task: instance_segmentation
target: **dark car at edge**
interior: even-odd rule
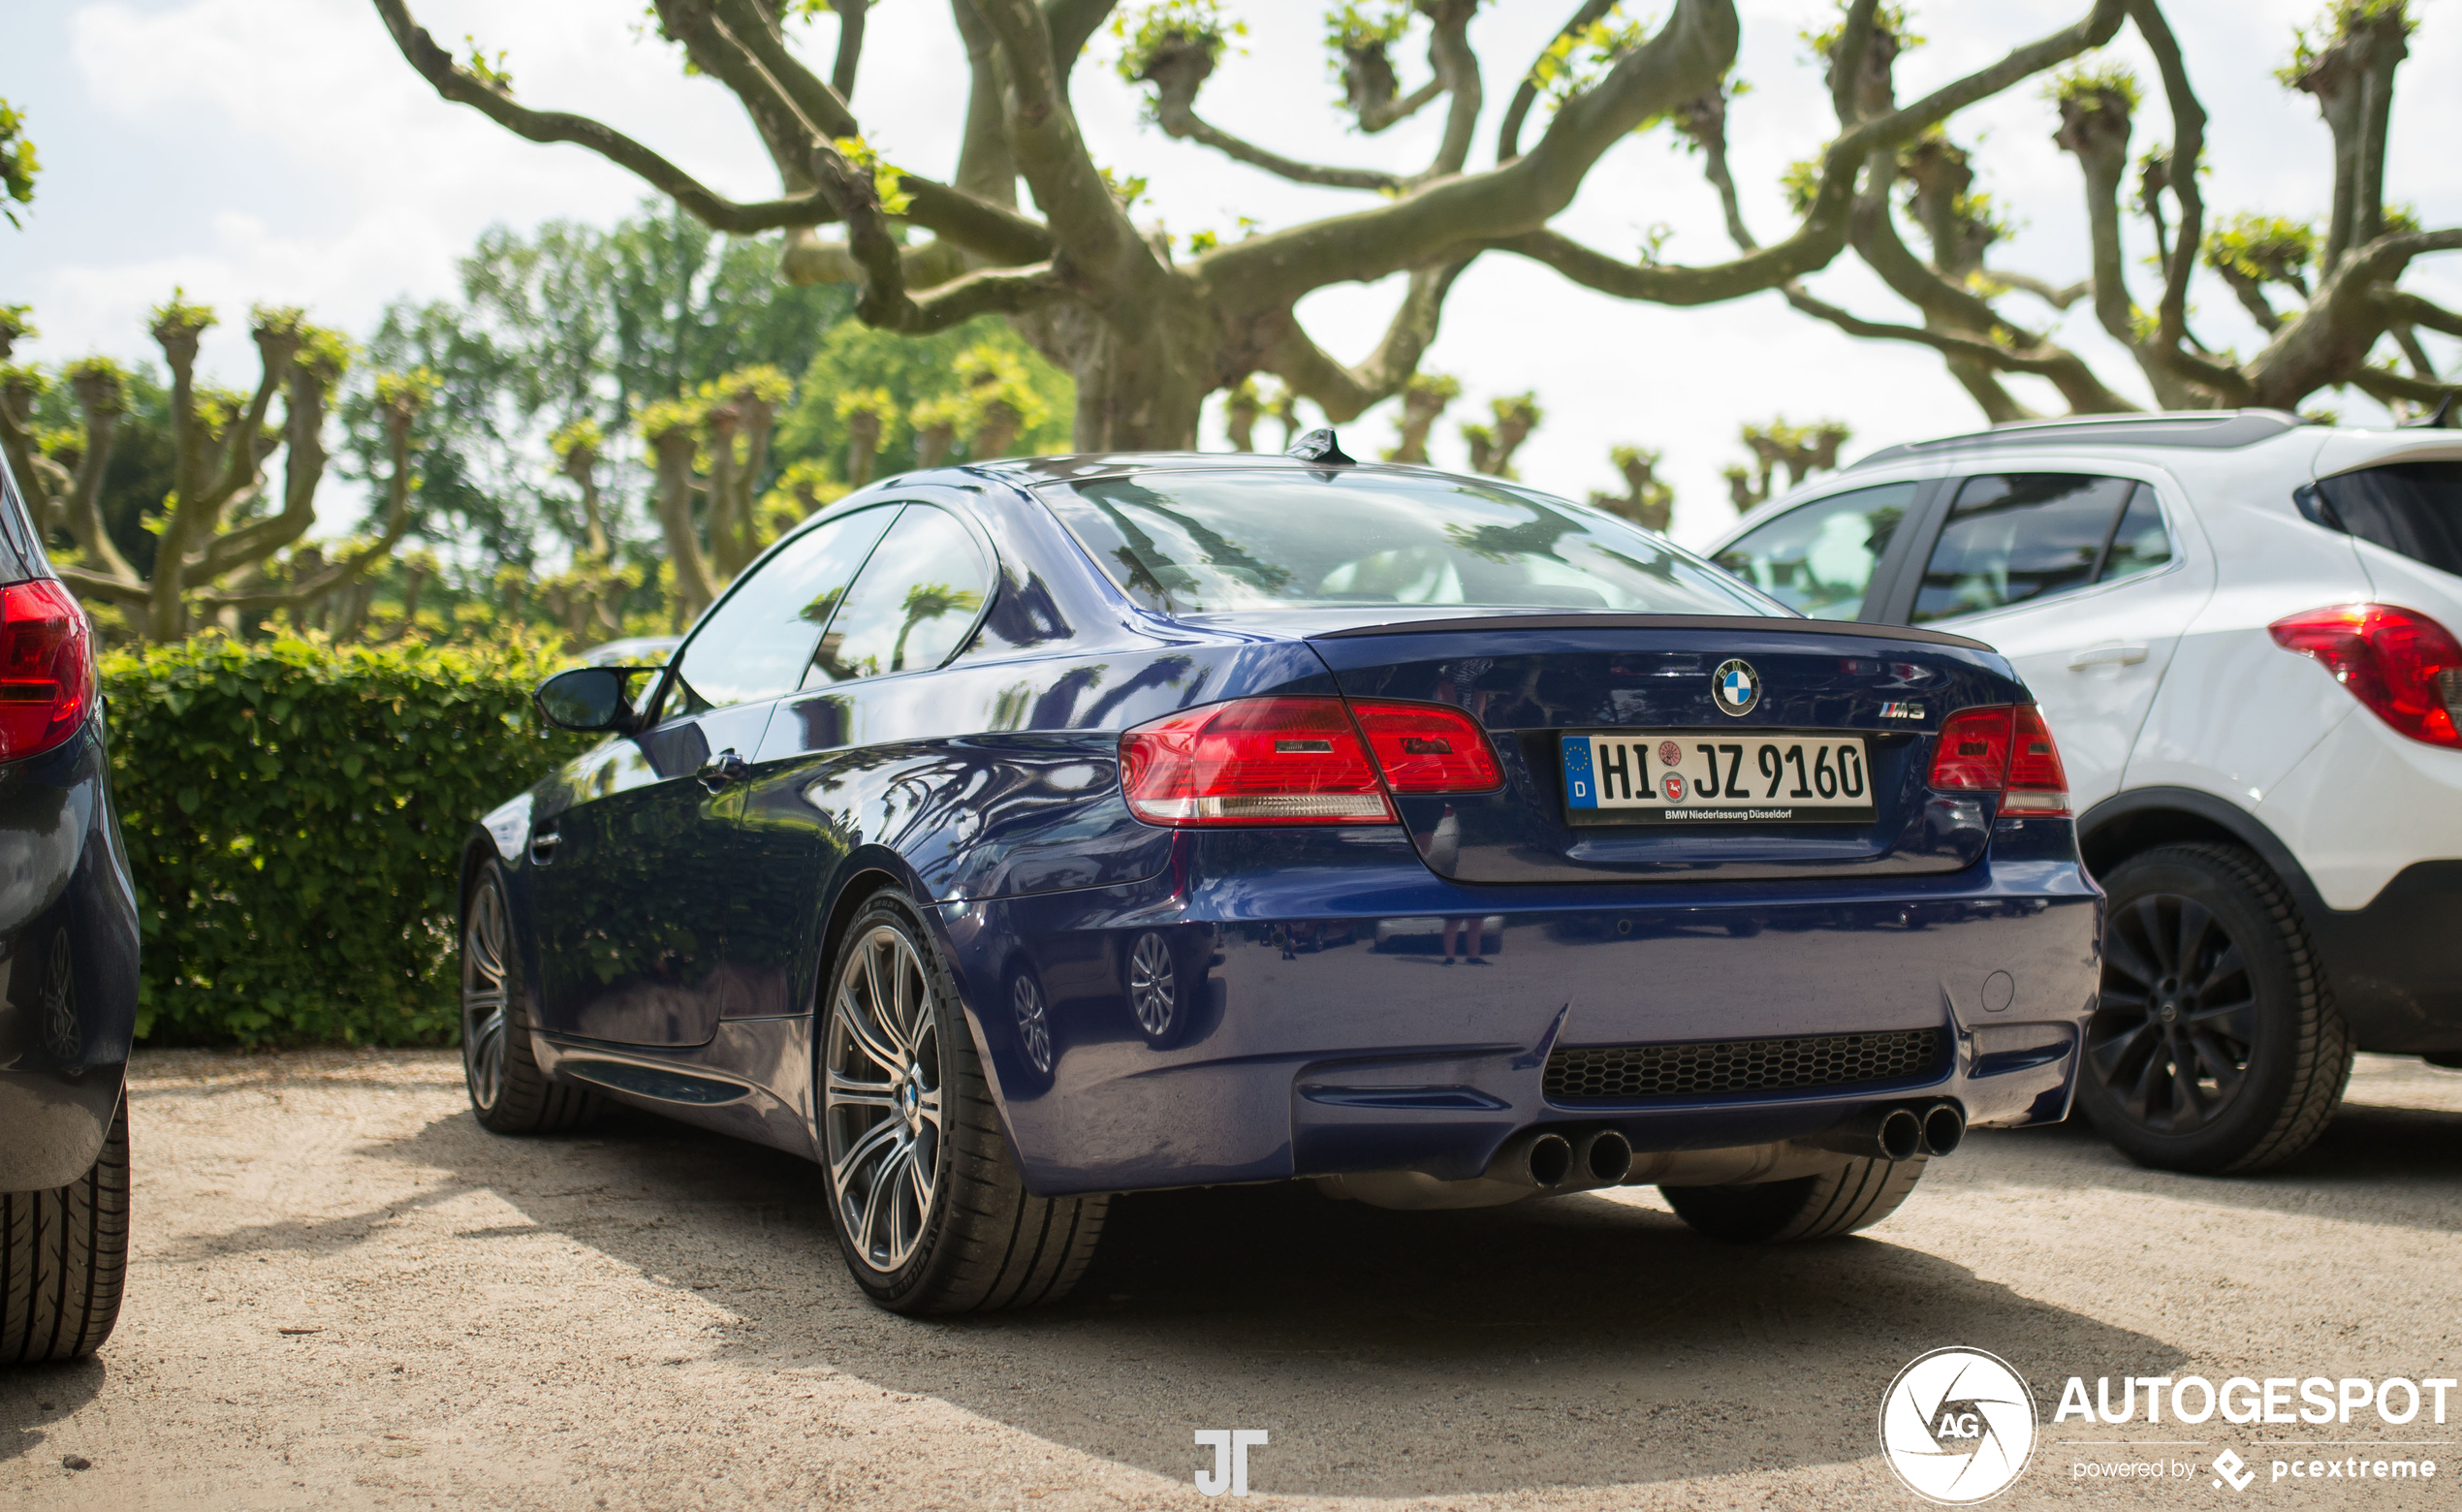
[[[105,723],[89,622],[53,572],[5,462],[0,464],[0,1365],[72,1359],[90,1354],[106,1340],[117,1318],[126,1264],[129,1213],[129,1164],[124,1093],[137,1002],[138,928],[134,894],[110,795]]]

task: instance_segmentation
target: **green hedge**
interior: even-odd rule
[[[210,635],[176,644],[110,652],[101,664],[110,715],[114,795],[138,893],[143,952],[138,1034],[161,1043],[448,1043],[458,1030],[453,942],[458,851],[471,821],[580,748],[580,738],[540,732],[527,694],[555,659],[535,645],[479,647],[410,645],[338,647],[291,638],[249,644]]]

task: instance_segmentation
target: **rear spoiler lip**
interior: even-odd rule
[[[1770,616],[1596,613],[1564,614],[1465,615],[1447,618],[1400,621],[1322,631],[1302,638],[1312,641],[1416,634],[1474,632],[1480,630],[1641,629],[1740,631],[1909,642],[1998,653],[1988,643],[1937,630],[1891,624]]]

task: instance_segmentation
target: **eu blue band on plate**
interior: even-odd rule
[[[1595,809],[1597,805],[1592,760],[1591,740],[1586,737],[1564,737],[1561,741],[1566,785],[1567,802],[1573,808]]]

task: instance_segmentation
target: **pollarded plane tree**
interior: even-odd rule
[[[1356,127],[1372,134],[1423,110],[1441,112],[1441,141],[1423,169],[1401,173],[1305,161],[1217,124],[1203,111],[1203,85],[1224,58],[1231,22],[1211,0],[1172,0],[1121,13],[1121,65],[1162,129],[1280,178],[1357,191],[1358,207],[1300,226],[1184,246],[1132,220],[1128,202],[1091,153],[1070,105],[1089,41],[1115,18],[1115,0],[951,0],[959,46],[941,61],[949,89],[908,92],[919,110],[964,94],[964,129],[954,172],[940,179],[881,161],[864,142],[866,125],[895,126],[891,107],[856,109],[866,0],[652,0],[658,27],[703,75],[738,97],[766,147],[781,190],[765,202],[729,200],[617,127],[518,97],[502,57],[457,57],[416,22],[411,0],[373,0],[405,58],[441,93],[533,142],[579,143],[630,171],[717,229],[742,235],[786,229],[785,277],[857,284],[859,316],[872,326],[920,335],[985,312],[1002,313],[1077,382],[1076,445],[1087,450],[1191,447],[1206,395],[1265,372],[1340,422],[1404,390],[1436,331],[1446,294],[1465,265],[1484,252],[1518,254],[1615,297],[1684,306],[1715,302],[1783,285],[1825,265],[1848,244],[1862,177],[1965,108],[2075,58],[2116,33],[2128,0],[2094,0],[2080,19],[1906,105],[1860,112],[1819,150],[1798,222],[1784,237],[1711,267],[1678,266],[1598,250],[1552,229],[1605,154],[1628,134],[1720,90],[1737,54],[1741,23],[1733,0],[1675,0],[1655,27],[1622,19],[1607,0],[1571,0],[1554,45],[1509,64],[1514,86],[1495,127],[1484,125],[1486,65],[1471,43],[1477,0],[1413,0],[1342,7],[1332,29]],[[1380,341],[1356,362],[1327,353],[1303,330],[1294,306],[1320,287],[1397,276],[1405,288]],[[805,23],[834,9],[838,35],[827,71],[807,56]],[[1850,0],[1843,25],[1853,55],[1876,30],[1877,0]],[[1406,88],[1401,51],[1424,36],[1430,77]]]
[[[1816,297],[1792,278],[1783,286],[1793,306],[1856,336],[1931,346],[1995,425],[2035,416],[2006,383],[2013,374],[2043,378],[2071,414],[2138,409],[2045,330],[2038,317],[2085,299],[2099,327],[2130,354],[2158,406],[2171,410],[2259,405],[2293,410],[2317,391],[2352,385],[2400,411],[2448,400],[2458,385],[2439,372],[2418,331],[2462,335],[2462,317],[2399,283],[2416,258],[2462,247],[2462,228],[2425,229],[2386,197],[2388,131],[2396,77],[2415,22],[2409,0],[2334,0],[2276,77],[2288,89],[2313,96],[2332,138],[2333,191],[2323,227],[2250,213],[2209,227],[2201,181],[2206,115],[2192,85],[2180,43],[2155,0],[2128,0],[2129,21],[2155,61],[2170,139],[2131,155],[2146,88],[2130,71],[2103,63],[2060,71],[2046,88],[2054,142],[2080,169],[2090,255],[2088,277],[2064,287],[1991,266],[1986,258],[2007,231],[1987,196],[1976,192],[1973,154],[1939,126],[1869,155],[1846,223],[1852,252],[1921,317],[1918,325],[1873,319]],[[1827,64],[1833,109],[1845,134],[1897,113],[1892,71],[1899,54],[1917,44],[1900,11],[1885,6],[1859,34],[1850,24],[1811,40]],[[1724,202],[1730,236],[1741,250],[1754,248],[1726,168],[1722,101],[1708,96],[1675,118]],[[2247,356],[2201,341],[2193,325],[2193,285],[2201,274],[2217,275],[2262,331],[2262,346]],[[2154,252],[2151,305],[2131,284],[2123,228],[2133,215]]]
[[[33,398],[47,375],[0,362],[0,441],[40,533],[65,535],[74,547],[57,568],[62,581],[87,604],[115,606],[129,634],[149,641],[175,641],[204,624],[283,612],[297,614],[356,584],[394,551],[410,525],[415,483],[409,457],[411,425],[433,389],[425,372],[377,374],[373,400],[383,419],[392,463],[382,522],[375,538],[294,550],[316,521],[315,499],[330,459],[322,439],[326,414],[350,357],[340,334],[309,325],[300,309],[258,307],[251,322],[262,372],[253,392],[225,391],[201,380],[195,369],[202,335],[217,322],[212,308],[187,302],[177,293],[152,312],[151,331],[171,375],[169,416],[174,462],[150,568],[142,570],[112,542],[98,506],[123,415],[129,374],[106,357],[72,362],[62,371],[81,424],[73,432],[46,436],[32,423]],[[19,307],[0,312],[0,361],[28,331]],[[283,476],[276,482],[268,466],[276,451],[283,453]],[[283,406],[279,425],[268,423],[277,397]]]

